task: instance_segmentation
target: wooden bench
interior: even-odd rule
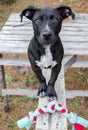
[[[10,58],[6,58],[2,56],[5,54],[26,54],[27,56],[27,51],[28,45],[30,40],[33,35],[33,31],[31,22],[24,18],[23,23],[20,23],[19,13],[15,13],[13,14],[11,14],[1,31],[0,34],[0,71],[1,75],[0,75],[2,83],[2,94],[4,97],[4,103],[5,111],[9,110],[8,109],[8,102],[7,95],[24,95],[35,98],[37,93],[37,90],[29,90],[29,91],[25,89],[9,89],[6,87],[5,78],[4,66],[30,66],[30,64],[27,58],[15,58],[17,57]],[[70,21],[72,20],[63,23],[62,30],[60,34],[61,39],[64,47],[65,57],[63,61],[63,65],[62,70],[55,85],[57,92],[59,96],[58,97],[59,101],[64,105],[66,105],[66,99],[67,98],[72,98],[76,96],[88,96],[88,91],[83,91],[83,90],[78,92],[74,90],[72,91],[68,91],[70,90],[65,91],[64,75],[64,72],[68,70],[71,67],[84,67],[82,68],[88,67],[88,60],[86,59],[79,60],[77,57],[79,55],[83,56],[87,56],[88,54],[88,14],[76,14],[76,20],[74,21]],[[36,128],[38,130],[58,130],[58,129],[62,130],[66,130],[67,128],[66,120],[64,117],[57,113],[56,113],[51,116],[47,114],[46,115],[42,117],[43,116],[38,117]],[[48,102],[47,98],[40,98],[39,101],[39,106],[44,106]],[[48,80],[50,73],[48,70],[47,73],[45,71],[44,74],[46,74],[46,79]],[[65,97],[65,93],[66,91],[66,98]],[[54,121],[54,124],[51,123]],[[64,121],[64,126],[63,124]]]

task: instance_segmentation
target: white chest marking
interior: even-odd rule
[[[50,50],[50,45],[44,46],[45,48],[45,55],[41,56],[40,61],[35,61],[37,66],[39,66],[41,68],[49,68],[47,67],[51,66],[51,68],[55,66],[57,63],[58,62],[54,61],[53,60],[52,54]]]

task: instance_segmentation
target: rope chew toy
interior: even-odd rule
[[[60,104],[55,100],[51,100],[53,101],[49,101],[48,105],[42,108],[38,108],[34,111],[29,112],[28,116],[23,118],[24,119],[22,119],[18,121],[17,120],[17,124],[20,129],[25,128],[27,129],[25,130],[29,130],[32,125],[32,124],[36,123],[37,117],[37,116],[42,115],[46,113],[53,113],[57,111],[58,111],[64,115],[69,121],[72,125],[72,130],[84,130],[84,127],[86,127],[87,129],[88,125],[88,120],[85,119],[79,116],[78,116],[72,112],[68,110]]]

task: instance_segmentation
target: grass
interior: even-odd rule
[[[33,74],[26,74],[24,77],[23,83],[25,85],[23,86],[27,86],[31,85],[31,86],[35,84],[35,82],[36,84],[38,80],[37,79]]]
[[[68,89],[72,89],[70,88],[75,89],[87,89],[88,83],[88,69],[84,70],[84,71],[80,69],[69,69],[65,75],[66,84],[68,85],[66,85]]]
[[[13,9],[13,7],[14,9],[16,5],[15,1],[14,3],[10,5],[5,5],[7,4],[1,5],[0,3],[0,27],[1,29],[8,18],[10,14]]]
[[[10,84],[16,82],[16,77],[13,75],[9,76],[7,78],[7,82],[10,86]]]
[[[18,103],[22,102],[26,102],[27,101],[27,97],[23,96],[18,98],[17,98],[16,102]]]
[[[76,107],[76,109],[79,105],[79,101],[80,100],[76,99],[72,101],[74,102],[73,103],[74,107]]]
[[[28,115],[29,111],[35,110],[36,109],[38,104],[37,105],[38,100],[36,99],[30,99],[24,96],[10,96],[9,98],[9,102],[11,110],[10,109],[9,113],[5,113],[3,110],[3,106],[0,110],[2,111],[0,118],[0,130],[18,130],[16,122],[20,119]],[[0,107],[1,108],[1,105]]]

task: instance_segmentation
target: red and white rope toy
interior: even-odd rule
[[[64,115],[69,121],[72,125],[72,130],[84,130],[84,127],[86,127],[87,129],[88,125],[88,120],[85,119],[79,116],[78,116],[72,112],[68,110],[60,104],[55,100],[51,101],[49,101],[48,105],[42,108],[38,108],[34,111],[29,112],[28,116],[18,121],[17,120],[17,124],[20,129],[25,128],[28,130],[29,130],[32,125],[32,124],[36,123],[37,117],[37,116],[47,113],[53,113],[57,111],[58,111]]]

